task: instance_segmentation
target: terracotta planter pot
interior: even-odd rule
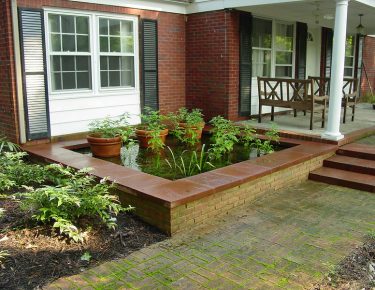
[[[199,140],[200,140],[202,136],[202,133],[205,123],[198,124],[200,125],[198,126],[194,126],[189,128],[191,129],[196,133],[198,141]],[[179,123],[179,127],[182,128],[186,129],[189,126],[185,123]],[[189,133],[186,133],[185,137],[187,138],[191,137]]]
[[[140,129],[136,129],[135,132],[136,135],[138,139],[140,147],[143,148],[148,148],[149,146],[149,141],[151,138],[150,133],[151,131],[144,130]],[[160,137],[163,143],[165,144],[166,138],[168,134],[169,130],[167,129],[165,129],[160,132]]]
[[[101,138],[95,135],[88,135],[87,137],[93,156],[102,157],[112,157],[119,156],[121,151],[122,143],[122,141],[120,137],[110,138]]]

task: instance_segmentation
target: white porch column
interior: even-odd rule
[[[328,120],[326,130],[322,135],[322,139],[339,140],[344,137],[340,132],[340,119],[342,98],[343,78],[344,73],[345,51],[346,34],[347,20],[348,0],[336,0],[336,7],[335,20],[333,44],[331,74],[330,94],[328,114]]]

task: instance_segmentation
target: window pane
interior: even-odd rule
[[[353,75],[353,69],[351,68],[345,68],[344,71],[344,76],[347,77],[352,77]]]
[[[53,14],[49,14],[48,19],[49,17],[49,26],[50,32],[60,32],[60,17],[57,15]]]
[[[52,90],[60,90],[62,89],[61,82],[61,73],[53,73],[52,76]]]
[[[110,52],[121,52],[120,38],[118,37],[110,37]]]
[[[76,33],[81,34],[89,34],[89,28],[88,17],[83,17],[77,16],[76,19]]]
[[[120,57],[108,57],[109,61],[109,70],[120,70]]]
[[[91,88],[90,81],[90,76],[89,72],[77,72],[77,88],[80,89],[85,89],[83,88],[89,89]]]
[[[52,71],[54,72],[61,71],[60,56],[53,56],[51,57],[52,67]]]
[[[132,36],[133,34],[133,22],[131,21],[121,21],[121,36]]]
[[[253,47],[256,47],[271,48],[272,42],[272,22],[273,21],[254,18],[253,21],[253,38],[252,36]]]
[[[122,46],[122,52],[131,53],[135,52],[134,51],[133,46],[134,48],[134,41],[132,36],[126,36],[128,37],[123,37],[121,38]]]
[[[134,81],[134,57],[130,56],[126,56],[121,58],[121,72],[122,70],[121,79],[121,85],[124,86],[128,86],[133,87],[135,86]]]
[[[102,71],[101,74],[101,87],[108,87],[109,83],[108,85],[108,72],[106,71]]]
[[[253,77],[270,77],[271,75],[271,51],[265,50],[256,50],[254,49],[252,53],[252,65]]]
[[[292,56],[293,56],[292,52],[276,52],[276,64],[292,64]]]
[[[75,72],[69,72],[67,73],[63,73],[63,89],[74,89],[76,88],[75,81]]]
[[[109,20],[109,34],[111,35],[115,35],[119,36],[120,34],[120,21],[118,20]]]
[[[348,36],[347,35],[346,40],[345,55],[348,56],[353,56],[354,54],[354,41],[355,41],[353,36]]]
[[[61,16],[61,24],[62,32],[65,33],[75,33],[74,22],[74,16],[62,15]]]
[[[108,70],[108,58],[109,57],[104,56],[100,57],[100,70]]]
[[[76,59],[76,70],[79,71],[88,71],[90,67],[90,57],[86,56],[77,56]]]
[[[292,77],[292,67],[290,66],[276,66],[275,72],[275,76],[278,77]]]
[[[99,24],[99,31],[100,35],[108,35],[108,20],[106,19],[100,19]]]
[[[293,25],[289,24],[287,24],[277,23],[276,28],[276,49],[279,50],[292,50],[293,48]]]
[[[345,66],[351,66],[352,67],[353,66],[354,58],[352,57],[345,57]]]
[[[66,52],[74,52],[76,51],[75,46],[75,36],[73,35],[62,35],[62,50]]]
[[[109,86],[120,86],[120,72],[118,71],[110,71],[109,74]]]
[[[75,61],[74,56],[61,56],[62,67],[62,71],[75,71]]]
[[[77,35],[77,51],[80,52],[88,52],[90,51],[89,44],[89,38],[90,37],[86,36]]]
[[[101,35],[100,40],[100,51],[103,52],[107,52],[109,51],[108,46],[108,37],[102,37]]]
[[[61,51],[61,35],[59,34],[51,34],[51,41],[52,51]]]

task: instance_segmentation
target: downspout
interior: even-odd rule
[[[13,33],[14,55],[15,66],[16,78],[16,90],[18,109],[19,128],[20,136],[20,143],[22,144],[26,143],[26,134],[25,115],[23,93],[23,88],[22,69],[20,48],[19,27],[17,5],[17,0],[12,0],[11,3],[12,23]]]

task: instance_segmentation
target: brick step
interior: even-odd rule
[[[375,161],[371,160],[367,160],[363,159],[340,155],[337,155],[325,160],[324,161],[323,166],[333,168],[350,171],[360,173],[367,174],[375,176]]]
[[[353,172],[332,168],[322,167],[313,171],[309,175],[309,179],[311,180],[328,183],[329,184],[347,187],[364,191],[375,192],[375,178],[371,175]]]
[[[353,157],[370,160],[375,160],[375,146],[368,145],[364,144],[352,143],[353,144],[348,144],[341,147],[337,150],[337,154],[342,155]]]

